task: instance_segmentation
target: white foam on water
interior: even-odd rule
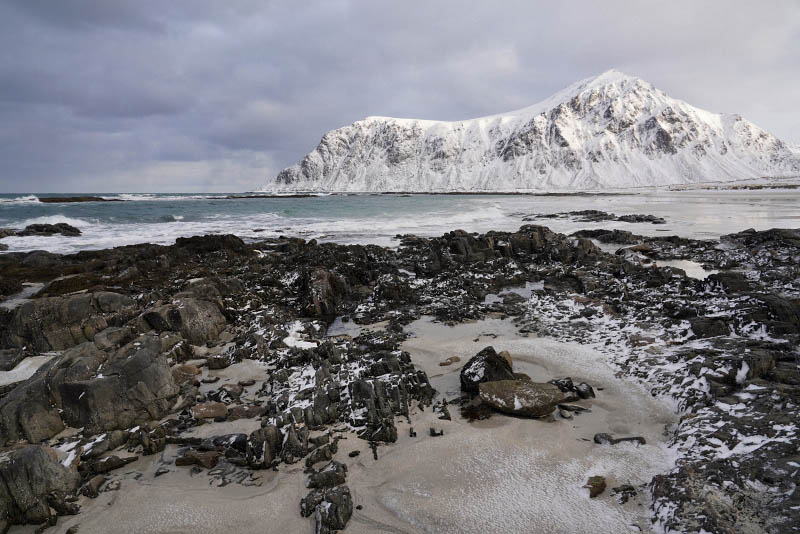
[[[198,214],[196,199],[212,199],[214,195],[161,196],[150,194],[122,194],[115,197],[139,201],[160,201],[168,210],[161,222],[127,222],[140,211],[132,209],[125,221],[126,203],[92,203],[90,218],[70,217],[63,213],[15,221],[4,217],[2,226],[23,227],[28,224],[65,222],[81,229],[84,235],[77,237],[54,236],[4,239],[11,252],[39,249],[63,253],[148,242],[168,246],[178,238],[213,233],[230,233],[252,240],[284,235],[350,244],[372,244],[398,246],[396,235],[409,234],[431,237],[456,229],[472,232],[515,231],[525,224],[543,225],[556,232],[567,233],[593,228],[620,229],[647,236],[677,235],[697,239],[717,239],[721,235],[748,229],[789,228],[798,226],[797,204],[800,200],[800,191],[737,191],[696,192],[692,191],[612,196],[425,196],[408,198],[404,196],[334,196],[319,200],[305,198],[280,200],[278,205],[267,202],[264,212],[238,211],[241,202],[255,203],[247,206],[259,206],[259,200],[221,200]],[[643,213],[665,218],[668,224],[658,225],[612,221],[588,223],[569,218],[522,220],[530,215],[565,212],[586,209],[597,209],[621,215]],[[619,245],[602,245],[603,250],[613,252]]]
[[[13,198],[0,198],[0,204],[30,204],[39,203],[38,197],[34,195],[27,195]]]
[[[80,229],[95,224],[95,222],[85,220],[66,216],[62,214],[57,214],[55,215],[43,216],[26,219],[16,224],[17,227],[24,228],[29,225],[36,224],[54,224],[65,223],[76,227]]]

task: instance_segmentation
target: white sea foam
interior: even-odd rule
[[[23,220],[15,225],[21,228],[34,224],[52,224],[65,223],[76,227],[80,229],[94,224],[94,222],[83,219],[68,217],[61,214],[44,216],[33,218]]]
[[[122,194],[108,195],[103,195],[102,198],[109,200],[140,201],[173,201],[206,199],[223,196],[219,194],[203,194],[181,195],[169,195],[146,193],[120,193]]]
[[[39,199],[34,195],[27,195],[13,198],[0,198],[0,204],[24,204],[39,203]]]
[[[166,245],[174,243],[176,238],[214,233],[231,233],[246,239],[258,239],[286,235],[326,241],[397,246],[396,235],[438,236],[447,231],[462,229],[470,232],[515,231],[523,224],[541,224],[556,232],[569,233],[588,228],[621,229],[644,235],[677,235],[697,239],[707,239],[752,227],[758,230],[797,227],[796,205],[800,200],[800,191],[768,192],[761,191],[701,192],[692,191],[618,196],[514,196],[492,197],[431,196],[409,197],[380,196],[285,199],[276,201],[224,201],[200,210],[197,201],[168,202],[158,208],[146,209],[139,203],[97,203],[59,207],[57,214],[49,215],[54,207],[45,205],[34,208],[9,204],[0,206],[0,227],[21,228],[29,224],[67,222],[83,231],[79,237],[52,236],[2,239],[11,252],[41,249],[59,253],[66,253],[147,242]],[[666,218],[667,224],[658,225],[612,221],[585,223],[572,218],[531,219],[526,216],[597,208],[617,214],[645,213]],[[699,265],[696,277],[709,275]],[[154,195],[135,195],[142,200],[155,199]],[[14,219],[15,210],[23,214]],[[610,245],[612,253],[618,246]]]

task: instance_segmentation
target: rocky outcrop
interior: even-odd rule
[[[182,337],[194,345],[203,345],[209,341],[216,340],[220,333],[225,329],[227,322],[218,305],[213,302],[191,298],[178,298],[173,303],[149,310],[143,314],[144,320],[154,329],[159,332],[166,331],[173,331],[180,332]]]
[[[0,349],[0,371],[9,371],[15,368],[17,364],[23,360],[26,355],[19,349]]]
[[[515,379],[511,365],[507,359],[500,356],[493,347],[490,346],[485,348],[467,362],[463,367],[460,373],[461,390],[468,393],[475,394],[479,392],[479,385],[483,383],[502,380],[506,381]]]
[[[330,534],[345,528],[353,513],[353,505],[351,493],[347,486],[339,486],[331,488],[314,490],[301,500],[301,515],[305,518],[315,513],[315,534]]]
[[[541,417],[551,414],[558,404],[569,401],[572,397],[562,392],[555,384],[545,383],[536,383],[525,380],[500,380],[481,383],[479,387],[479,395],[482,402],[503,413],[526,417]]]
[[[28,225],[24,230],[17,232],[16,236],[49,236],[57,234],[70,237],[80,236],[81,232],[79,229],[66,223],[57,223],[55,224],[36,224]]]
[[[40,352],[62,350],[93,339],[95,334],[113,325],[119,326],[126,322],[136,314],[136,308],[133,300],[123,295],[110,292],[99,292],[62,297],[43,298],[31,300],[14,309],[0,338],[3,347],[23,347]]]
[[[77,506],[68,502],[64,499],[76,491],[81,478],[75,470],[64,467],[58,462],[55,451],[47,447],[36,445],[0,452],[0,532],[5,532],[10,525],[23,524],[39,524],[47,522],[55,515],[75,514],[78,510]]]
[[[304,282],[307,303],[305,307],[310,315],[323,317],[336,315],[337,306],[345,300],[350,290],[346,280],[341,276],[329,270],[318,268],[307,274],[307,278]]]
[[[85,343],[67,351],[63,355],[52,360],[0,400],[0,446],[20,439],[35,443],[54,436],[67,426],[81,428],[90,433],[124,428],[162,417],[168,413],[179,392],[166,361],[161,352],[161,342],[156,336],[144,335],[114,352],[99,351],[93,343]]]
[[[96,196],[61,196],[57,197],[39,197],[38,200],[43,203],[70,203],[93,202],[123,202],[123,199],[108,199]]]

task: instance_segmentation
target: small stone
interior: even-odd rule
[[[606,487],[606,481],[604,477],[600,476],[591,476],[584,487],[589,489],[590,493],[590,498],[594,498],[600,495],[605,491]]]
[[[106,482],[107,478],[101,475],[96,475],[87,481],[80,489],[80,493],[85,496],[91,498],[96,498],[99,494],[99,490],[102,485]]]
[[[229,410],[225,404],[218,402],[207,402],[205,403],[197,404],[192,409],[192,414],[195,419],[214,419],[219,417],[226,418]]]
[[[619,504],[624,504],[630,499],[637,495],[637,491],[633,486],[629,484],[625,484],[614,488],[612,488],[612,495],[617,495]]]
[[[359,456],[361,451],[359,450],[356,450],[352,451],[347,455],[351,458],[353,458]]]

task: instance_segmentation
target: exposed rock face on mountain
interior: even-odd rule
[[[740,116],[712,113],[671,98],[645,81],[613,70],[576,83],[542,102],[514,112],[457,122],[371,117],[325,134],[319,145],[300,162],[282,171],[265,190],[363,191],[585,190],[719,181],[800,174],[800,152]]]

